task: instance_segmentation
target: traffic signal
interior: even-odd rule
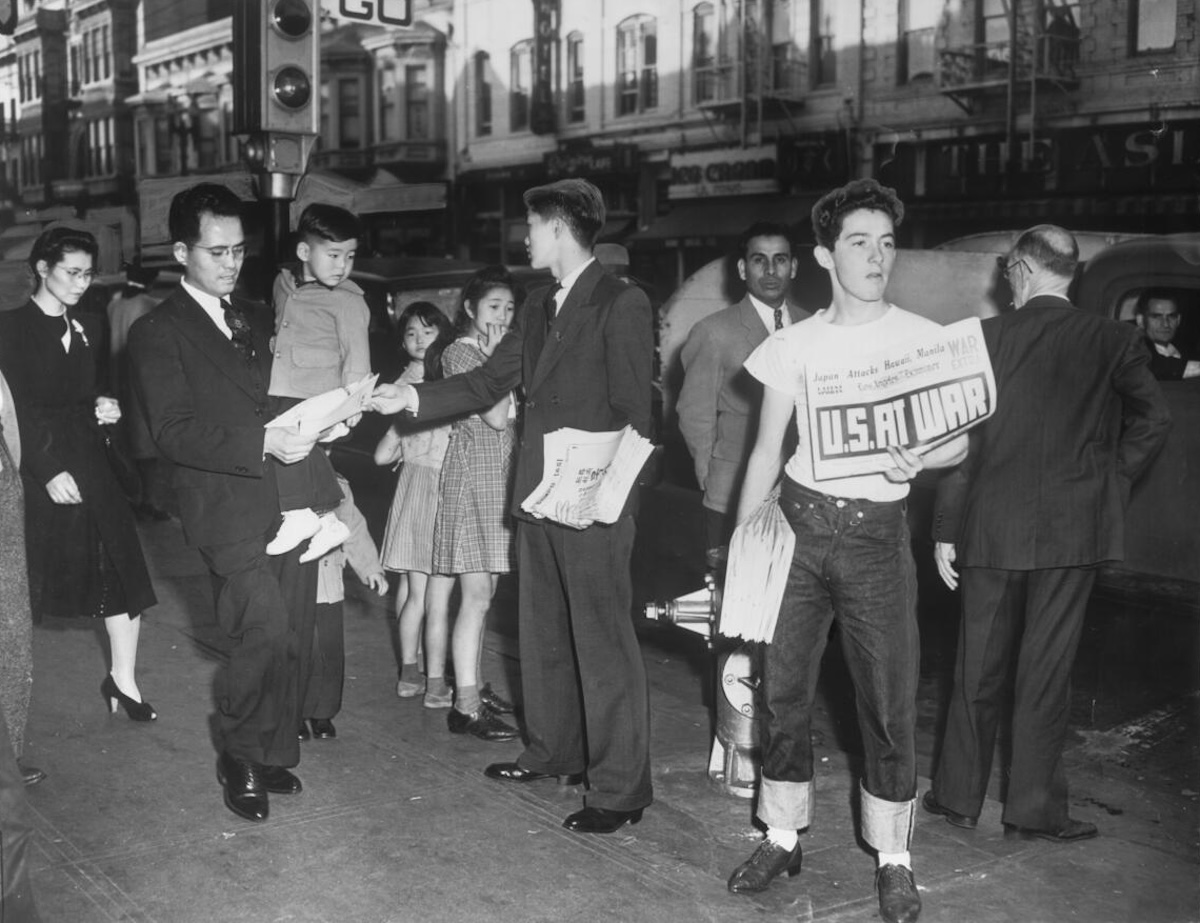
[[[319,131],[318,92],[319,84],[319,0],[235,0],[233,21],[234,81],[235,97],[233,130],[235,134],[280,133],[315,136]]]

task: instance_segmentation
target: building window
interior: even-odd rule
[[[490,56],[484,52],[479,52],[475,55],[474,68],[476,136],[489,136],[492,131],[492,88],[490,78]]]
[[[1172,50],[1176,44],[1177,10],[1177,0],[1130,0],[1130,49],[1132,54],[1167,51]]]
[[[573,33],[567,37],[567,121],[573,123],[585,122],[586,114],[586,107],[583,58],[584,46],[583,36],[579,33]]]
[[[813,59],[816,63],[815,78],[817,86],[827,86],[837,83],[837,57],[835,27],[836,5],[832,0],[814,0],[812,6],[814,15],[813,32],[814,40]]]
[[[900,31],[898,49],[899,72],[898,77],[900,83],[909,83],[916,79],[933,77],[935,69],[935,43],[938,23],[943,5],[942,0],[901,0],[900,13]]]
[[[1045,15],[1041,55],[1042,70],[1054,77],[1075,78],[1079,55],[1080,33],[1080,0],[1059,0],[1058,4],[1048,4],[1044,11]]]
[[[358,77],[338,80],[338,149],[358,149],[362,147],[361,84]]]
[[[40,49],[36,49],[18,58],[18,93],[20,102],[25,103],[40,99],[42,95],[42,78]]]
[[[418,140],[422,141],[430,139],[430,114],[429,91],[427,79],[428,68],[424,64],[405,66],[406,136],[408,140]]]
[[[977,41],[984,43],[986,57],[992,61],[1009,61],[1010,30],[1008,0],[982,0],[982,7],[980,11],[979,24],[982,34],[977,36]]]
[[[532,85],[532,42],[527,40],[514,46],[510,54],[510,130],[515,132],[529,129],[530,107],[530,100]]]
[[[627,115],[656,108],[658,100],[657,59],[657,40],[656,19],[648,16],[635,16],[621,23],[617,30],[617,115]]]
[[[379,106],[378,141],[383,142],[400,137],[400,128],[397,121],[398,117],[398,108],[396,102],[397,85],[396,80],[396,69],[390,65],[385,67],[378,72],[378,90]]]

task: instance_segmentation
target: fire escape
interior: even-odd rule
[[[716,136],[720,137],[718,126],[728,128],[736,123],[740,143],[744,146],[762,141],[764,122],[783,118],[791,122],[793,114],[803,107],[808,77],[806,51],[796,47],[790,39],[790,23],[771,21],[773,4],[763,0],[716,0],[700,7],[707,7],[709,19],[701,11],[694,22],[694,47],[692,89],[694,101]]]
[[[1007,36],[958,44],[949,40],[946,31],[939,34],[936,61],[936,79],[939,92],[954,102],[969,115],[974,115],[1003,99],[1009,158],[1017,158],[1017,113],[1022,96],[1028,95],[1029,143],[1034,143],[1038,121],[1038,94],[1075,90],[1079,84],[1076,68],[1079,61],[1080,35],[1075,5],[1063,0],[991,0],[985,4],[1002,14]],[[985,21],[981,19],[974,30],[977,39],[985,39]]]

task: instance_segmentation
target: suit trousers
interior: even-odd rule
[[[832,623],[837,622],[848,671],[855,687],[857,715],[865,753],[863,789],[863,837],[870,846],[887,853],[906,850],[916,788],[915,737],[916,688],[919,669],[919,639],[916,616],[916,580],[904,503],[831,497],[785,479],[779,504],[797,539],[774,637],[762,650],[762,780],[757,814],[765,824],[784,829],[804,829],[811,821],[814,770],[811,737],[811,715],[822,659]]]
[[[317,563],[299,564],[300,549],[278,556],[265,555],[266,536],[199,549],[213,582],[217,624],[230,646],[228,661],[214,679],[221,747],[233,757],[265,765],[291,767],[299,762],[297,731],[299,720],[299,638],[313,635],[317,573]]]
[[[300,674],[301,678],[300,713],[302,718],[332,719],[341,709],[344,678],[344,603],[338,602],[316,604],[313,631],[300,636]]]
[[[1080,638],[1087,602],[1097,573],[1093,567],[1061,568],[1019,571],[968,566],[961,569],[962,612],[954,688],[943,745],[934,776],[933,795],[945,808],[977,818],[987,792],[999,722],[1016,658],[1013,692],[1012,760],[1003,822],[1032,829],[1058,830],[1068,819],[1068,790],[1061,756],[1068,727],[1071,670]]]
[[[587,771],[589,806],[613,810],[635,810],[652,801],[649,753],[649,705],[645,670],[633,625],[630,562],[636,526],[631,516],[624,516],[612,525],[593,525],[581,531],[549,522],[520,521],[516,532],[519,588],[519,642],[528,746],[517,762],[528,770],[559,774]]]

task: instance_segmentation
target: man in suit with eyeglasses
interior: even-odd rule
[[[265,547],[280,520],[278,495],[268,455],[287,465],[307,459],[316,439],[293,429],[263,426],[280,410],[266,392],[270,380],[272,315],[266,307],[233,295],[246,251],[239,198],[225,186],[204,182],[178,193],[170,204],[169,227],[174,256],[184,269],[181,285],[154,310],[132,325],[129,341],[135,384],[151,434],[161,455],[172,465],[184,534],[188,543],[197,547],[212,577],[217,625],[229,641],[229,660],[215,678],[221,752],[217,766],[227,808],[251,822],[269,818],[268,793],[298,794],[302,783],[289,769],[298,763],[298,639],[315,617],[317,563],[299,564],[300,548],[279,556],[266,556]],[[322,499],[335,506],[341,493]]]

